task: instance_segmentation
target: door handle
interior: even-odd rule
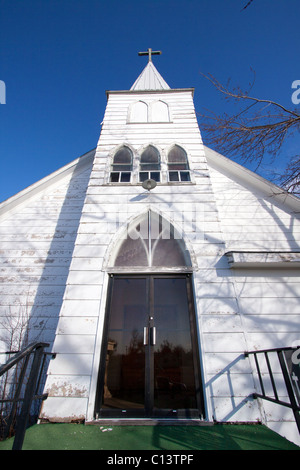
[[[144,327],[144,340],[143,344],[146,345],[148,345],[148,335],[149,329],[148,327]]]
[[[156,327],[151,327],[150,330],[150,345],[155,345],[156,343]]]
[[[150,327],[150,336],[149,333],[149,327],[144,327],[144,339],[143,343],[144,345],[148,345],[150,339],[150,344],[151,346],[156,344],[156,327]]]

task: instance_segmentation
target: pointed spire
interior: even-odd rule
[[[170,89],[169,85],[165,81],[159,73],[153,64],[152,59],[152,55],[160,55],[162,51],[153,51],[149,48],[147,52],[139,52],[139,55],[143,56],[144,55],[148,55],[148,63],[142,72],[133,85],[130,90],[157,90]]]

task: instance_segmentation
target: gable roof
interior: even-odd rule
[[[156,68],[150,60],[147,65],[132,86],[130,90],[132,91],[139,90],[139,91],[144,90],[169,90],[170,88],[169,86],[162,77],[159,73]]]
[[[277,203],[282,204],[294,212],[300,214],[300,199],[287,191],[252,171],[219,153],[205,146],[204,145],[205,154],[208,165],[210,165],[217,170],[225,172],[243,182],[250,185],[263,193],[267,197],[272,197]]]
[[[15,195],[0,203],[0,217],[8,213],[30,199],[43,191],[52,185],[57,183],[70,174],[75,172],[81,172],[92,166],[96,149],[93,149],[54,172],[19,192]]]

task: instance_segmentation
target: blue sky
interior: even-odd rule
[[[8,198],[95,147],[98,140],[106,103],[105,90],[128,90],[147,63],[147,58],[138,56],[138,52],[150,48],[162,51],[162,55],[153,58],[156,67],[171,88],[195,87],[195,109],[201,113],[207,108],[219,113],[227,110],[226,103],[200,73],[210,73],[225,83],[230,76],[233,82],[246,88],[252,77],[250,67],[256,71],[256,82],[252,94],[261,98],[271,99],[291,108],[292,82],[300,79],[299,45],[300,41],[300,0],[254,0],[246,10],[241,10],[248,0],[126,0],[0,0],[0,79],[6,84],[6,104],[0,104],[0,202]],[[291,154],[298,152],[300,137],[295,136],[286,147]],[[285,159],[283,155],[271,169],[283,167]],[[267,175],[270,168],[266,165],[259,170]]]

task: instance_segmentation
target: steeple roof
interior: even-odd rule
[[[165,81],[159,73],[154,65],[152,61],[149,61],[147,65],[132,86],[130,90],[165,90],[170,89],[169,85]]]

